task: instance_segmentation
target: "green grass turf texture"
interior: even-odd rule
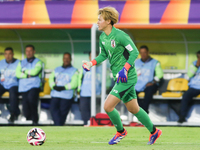
[[[32,146],[27,142],[26,137],[27,133],[33,126],[24,127],[0,127],[0,150],[35,150],[33,149],[42,150],[172,150],[200,150],[200,128],[196,127],[159,127],[163,132],[161,136],[154,145],[147,145],[149,134],[148,130],[144,127],[126,127],[128,134],[121,142],[115,145],[108,145],[108,141],[113,137],[116,132],[115,127],[82,127],[66,126],[62,127],[46,126],[38,126],[45,131],[47,137],[45,143],[41,146]]]

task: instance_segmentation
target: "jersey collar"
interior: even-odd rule
[[[108,35],[104,34],[109,38],[113,35],[113,32],[114,34],[116,29],[113,25],[111,33]]]

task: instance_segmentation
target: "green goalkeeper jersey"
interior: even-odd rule
[[[136,77],[135,65],[134,63],[139,53],[135,45],[131,39],[126,33],[121,30],[117,29],[114,27],[113,27],[111,32],[108,36],[103,32],[100,36],[99,42],[100,50],[100,54],[94,59],[97,61],[97,65],[98,64],[102,62],[108,58],[111,65],[110,68],[111,69],[113,74],[114,80],[116,80],[116,75],[124,66],[127,61],[132,67],[129,69],[128,74],[128,79],[132,78],[132,79]]]

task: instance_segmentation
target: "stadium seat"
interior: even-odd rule
[[[181,97],[183,94],[183,92],[188,90],[188,81],[186,79],[182,78],[174,78],[176,79],[171,79],[168,84],[167,88],[167,92],[162,93],[162,96],[165,97]]]
[[[138,94],[138,98],[139,97],[141,98],[145,96],[145,92],[141,92]],[[153,94],[156,95],[156,94],[157,93]]]
[[[144,97],[145,96],[145,92],[140,92],[138,95],[138,97]]]
[[[44,97],[46,95],[50,95],[51,90],[49,84],[48,80],[50,79],[46,78],[45,79],[44,88],[43,92],[40,92],[39,96],[42,97]]]
[[[3,97],[9,97],[9,92],[5,92],[2,96]]]

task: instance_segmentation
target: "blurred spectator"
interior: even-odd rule
[[[28,57],[20,62],[16,70],[17,78],[19,78],[19,92],[22,92],[23,108],[23,113],[26,118],[26,120],[32,120],[34,125],[37,125],[38,121],[38,105],[40,88],[41,84],[42,68],[43,64],[41,60],[40,60],[34,56],[35,52],[35,49],[33,45],[27,45],[25,49],[26,57]]]
[[[180,114],[178,122],[181,123],[186,122],[186,118],[188,111],[190,103],[191,104],[193,97],[195,97],[199,95],[200,93],[200,52],[199,50],[196,54],[197,56],[197,60],[192,63],[188,69],[187,75],[190,80],[188,85],[189,87],[188,91],[185,92],[182,98],[181,105]]]
[[[52,97],[50,105],[50,109],[53,120],[55,125],[64,125],[66,120],[66,118],[73,102],[73,97],[74,89],[76,89],[78,85],[78,72],[76,68],[74,68],[71,64],[71,54],[67,52],[63,54],[63,65],[59,67],[55,68],[55,69],[51,74],[49,78],[49,84],[52,90],[51,93],[51,97]]]
[[[138,102],[140,107],[141,107],[148,113],[149,104],[151,103],[153,96],[153,95],[158,89],[160,83],[163,79],[163,72],[159,61],[155,59],[152,58],[149,54],[149,50],[147,46],[143,45],[142,47],[141,45],[139,52],[141,56],[141,59],[137,59],[135,62],[135,66],[137,71],[138,80],[135,87],[137,95],[141,92],[144,92],[145,94],[144,98],[143,100],[138,98]]]
[[[15,73],[16,71],[17,66],[19,62],[20,61],[14,58],[13,59],[14,54],[13,49],[10,47],[6,47],[4,51],[4,55],[5,59],[1,60],[0,63],[0,79],[1,77],[0,86],[0,96],[1,96],[7,91],[9,91],[9,99],[10,107],[9,112],[10,110],[10,115],[9,122],[14,122],[14,120],[17,120],[18,116],[20,113],[19,106],[18,108],[19,103],[18,96],[18,80]]]
[[[91,70],[86,72],[83,68],[82,68],[79,75],[79,81],[78,92],[80,92],[80,101],[79,105],[80,105],[81,116],[83,121],[84,121],[84,125],[87,125],[87,121],[90,119],[91,115],[91,87],[92,81],[91,83],[92,77],[92,72]],[[100,95],[101,93],[101,79],[102,67],[103,66],[100,65],[96,66],[96,95]],[[91,52],[89,55],[89,59],[91,62]]]

